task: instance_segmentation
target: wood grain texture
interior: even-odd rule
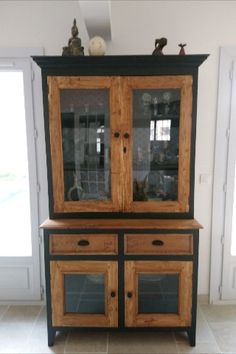
[[[123,203],[122,196],[123,186],[121,182],[123,180],[122,155],[122,135],[120,123],[121,117],[121,102],[120,81],[120,77],[111,77],[110,98],[110,117],[111,115],[110,123],[111,127],[110,146],[110,152],[111,174],[111,188],[112,198],[115,208],[118,212],[123,210]],[[115,137],[115,133],[119,133],[119,137]]]
[[[125,117],[126,125],[126,130],[130,132],[130,137],[128,146],[128,150],[124,159],[124,184],[126,189],[124,195],[124,210],[128,212],[135,212],[140,213],[144,211],[147,212],[161,212],[168,213],[189,212],[190,176],[190,164],[191,142],[192,101],[192,76],[175,76],[127,77],[123,78],[122,87],[124,110],[123,116]],[[179,142],[179,155],[178,178],[178,197],[177,201],[133,201],[133,171],[132,167],[133,163],[132,149],[133,143],[132,139],[133,115],[133,89],[179,89],[181,93],[180,102]]]
[[[109,103],[111,134],[117,127],[119,121],[120,111],[120,101],[115,99],[117,94],[119,98],[119,78],[105,76],[81,77],[73,76],[69,77],[63,76],[48,76],[49,94],[49,117],[50,139],[51,150],[52,170],[53,198],[54,204],[54,212],[65,212],[69,213],[80,212],[97,212],[101,211],[108,212],[116,212],[121,210],[122,198],[120,179],[121,168],[120,167],[120,157],[121,141],[117,142],[110,137],[111,147],[111,200],[68,201],[64,200],[64,174],[63,163],[62,140],[61,118],[60,95],[60,90],[65,89],[109,89]]]
[[[114,291],[118,295],[117,270],[117,262],[109,261],[50,261],[51,287],[52,313],[52,322],[53,326],[95,327],[117,327],[118,323],[118,296],[112,297],[110,292]],[[89,274],[93,275],[100,274],[104,274],[106,279],[105,282],[106,289],[105,290],[105,314],[89,314],[69,313],[65,313],[64,308],[65,299],[64,298],[64,274]]]
[[[118,251],[117,236],[116,234],[72,234],[74,235],[68,234],[51,234],[49,240],[50,250],[50,254],[55,255],[60,255],[66,254],[70,255],[83,254],[117,254]],[[81,245],[78,243],[82,240],[83,241],[87,241],[89,245]]]
[[[193,219],[112,219],[107,219],[47,219],[41,226],[41,228],[46,229],[63,229],[67,230],[74,229],[113,229],[119,230],[122,229],[159,230],[163,229],[170,230],[188,230],[201,229],[202,227],[197,220]]]
[[[192,262],[174,261],[125,261],[125,325],[128,327],[157,327],[186,326],[191,326],[192,292]],[[142,313],[138,313],[138,275],[141,274],[179,274],[179,296],[178,313],[176,314],[151,313],[147,314]],[[133,295],[130,299],[127,295],[128,292],[132,292]]]
[[[185,212],[189,212],[189,204],[190,182],[190,165],[191,149],[191,145],[192,111],[192,76],[185,76],[183,84],[181,88],[180,113],[179,139],[179,162],[178,185],[178,191],[179,211]]]
[[[192,234],[146,234],[125,234],[125,240],[124,238],[125,246],[125,254],[147,254],[151,255],[152,254],[156,255],[160,254],[181,255],[189,255],[193,253],[193,243]],[[154,245],[153,242],[157,240],[163,244],[159,245]]]
[[[48,84],[49,92],[48,96],[49,112],[49,122],[50,144],[51,152],[52,174],[53,200],[54,207],[54,211],[59,211],[63,210],[64,196],[64,173],[62,164],[63,160],[62,143],[61,118],[60,97],[60,93],[57,78],[55,77],[48,77]]]
[[[132,92],[128,86],[129,78],[123,76],[121,83],[122,100],[121,111],[122,140],[123,144],[122,159],[123,179],[122,183],[123,187],[123,210],[127,212],[131,211],[130,206],[130,202],[133,197],[133,184],[132,169],[133,171],[132,164],[132,150],[133,146],[132,142],[133,122]],[[125,138],[125,134],[129,134],[129,138]]]

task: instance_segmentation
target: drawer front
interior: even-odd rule
[[[193,253],[193,241],[192,234],[125,234],[125,254],[159,254],[188,255]]]
[[[50,234],[50,254],[55,255],[59,255],[66,254],[70,255],[81,254],[117,254],[118,247],[117,246],[117,234],[72,234]]]

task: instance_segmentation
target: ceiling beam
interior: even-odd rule
[[[110,0],[102,1],[104,0],[79,0],[79,4],[81,11],[87,30],[89,37],[91,38],[95,36],[100,36],[106,40],[111,40],[112,35],[111,34],[111,23]]]

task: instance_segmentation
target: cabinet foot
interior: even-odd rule
[[[48,346],[50,347],[54,345],[54,343],[56,331],[51,329],[48,329]]]
[[[196,344],[196,331],[191,329],[190,329],[188,330],[187,331],[187,332],[189,339],[190,346],[194,347]]]

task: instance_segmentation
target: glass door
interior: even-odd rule
[[[125,206],[127,210],[138,212],[148,211],[153,212],[189,212],[190,178],[190,153],[192,106],[192,78],[188,76],[176,76],[174,77],[159,77],[127,78],[125,82],[125,95],[127,102],[126,108],[132,118],[128,124],[124,122],[126,153],[125,157],[127,178],[129,185]]]
[[[119,211],[121,207],[120,198],[120,185],[119,181],[120,169],[120,161],[119,154],[121,141],[111,137],[119,135],[119,121],[118,117],[119,97],[116,83],[117,79],[109,77],[49,77],[49,108],[50,140],[52,171],[54,208],[54,212],[103,211]]]
[[[190,325],[191,319],[192,273],[192,262],[172,261],[165,262],[161,261],[127,261],[125,264],[125,322],[127,327],[134,326],[140,327],[153,326],[161,327],[170,326],[186,326]]]
[[[1,150],[0,165],[0,206],[1,224],[0,271],[0,301],[41,300],[40,277],[40,263],[39,234],[38,205],[39,199],[36,151],[35,114],[33,107],[33,91],[31,59],[19,51],[14,58],[8,55],[4,58],[0,58],[0,121],[1,125],[0,132],[0,146]],[[35,74],[34,88],[37,92],[37,78]],[[41,98],[38,93],[37,99]]]
[[[53,326],[81,326],[88,327],[92,326],[97,327],[117,327],[118,323],[118,284],[117,273],[118,271],[117,262],[91,261],[54,261],[50,262],[51,276],[52,316]]]

